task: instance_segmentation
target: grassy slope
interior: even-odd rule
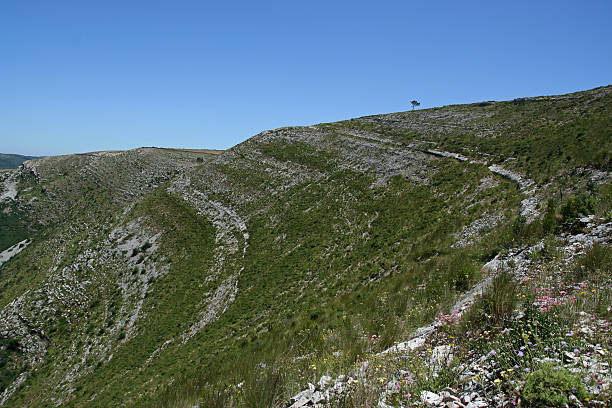
[[[160,401],[160,405],[185,404],[208,392],[206,386],[220,378],[233,380],[235,384],[247,378],[246,395],[240,397],[240,391],[231,390],[247,406],[270,404],[270,393],[287,395],[295,381],[304,384],[357,359],[359,354],[386,347],[412,328],[430,320],[438,310],[443,310],[455,291],[465,289],[477,275],[475,268],[500,250],[532,241],[546,233],[544,225],[536,222],[527,228],[520,224],[515,212],[520,196],[511,184],[504,184],[490,194],[473,213],[478,214],[487,208],[508,209],[508,220],[486,240],[466,250],[452,250],[450,234],[471,220],[460,193],[463,188],[470,192],[485,173],[477,164],[469,168],[453,163],[445,163],[428,186],[413,186],[405,180],[396,179],[381,191],[369,191],[364,176],[332,175],[324,186],[309,186],[300,192],[280,197],[276,215],[283,214],[275,229],[268,226],[270,219],[263,214],[253,219],[250,228],[252,236],[247,272],[251,277],[248,286],[255,285],[256,299],[249,301],[235,316],[259,317],[257,311],[265,310],[268,324],[260,322],[240,344],[243,349],[224,356],[224,363],[213,366],[199,383],[193,377],[169,391]],[[323,126],[341,132],[348,129],[364,130],[407,143],[417,140],[434,140],[440,148],[473,156],[476,151],[492,155],[494,162],[513,156],[517,160],[506,164],[541,183],[553,182],[584,188],[583,180],[570,173],[577,167],[611,170],[607,154],[612,148],[609,132],[612,114],[612,96],[607,94],[598,98],[583,94],[571,100],[518,103],[504,102],[485,107],[461,106],[464,110],[490,110],[492,114],[480,121],[494,129],[500,129],[495,137],[477,137],[458,130],[442,136],[406,131],[392,126],[372,126],[364,119]],[[297,150],[281,145],[259,149],[279,159],[314,166],[328,161],[302,155]],[[362,240],[358,226],[352,235],[338,224],[337,218],[345,217],[357,224],[366,222],[366,216],[377,212],[381,214],[368,232],[373,239]],[[284,379],[274,386],[258,381],[257,376],[274,375],[253,368],[255,361],[275,362],[282,367]],[[604,213],[609,192],[605,186],[595,195],[600,213]],[[239,326],[232,312],[249,298],[241,298],[226,315],[234,326]],[[365,341],[370,335],[383,333],[383,340],[373,347]],[[288,234],[280,246],[276,238],[282,233]],[[339,206],[332,200],[339,195],[345,198]],[[335,357],[333,351],[342,351],[341,358]],[[244,355],[250,355],[252,360],[244,361]],[[469,279],[462,280],[465,270]],[[294,360],[303,354],[309,357]]]
[[[511,181],[503,180],[493,189],[478,190],[481,180],[490,174],[484,165],[459,163],[446,158],[427,164],[428,183],[416,183],[398,175],[392,178],[384,186],[371,188],[374,175],[345,168],[335,152],[287,142],[260,142],[256,139],[235,150],[237,155],[254,149],[279,162],[304,166],[306,170],[325,174],[324,181],[302,181],[277,194],[239,203],[229,193],[217,192],[216,198],[251,214],[247,225],[250,237],[237,297],[228,310],[183,346],[171,344],[150,364],[145,364],[148,357],[170,337],[184,329],[194,318],[195,306],[208,290],[199,285],[205,279],[211,256],[214,229],[203,216],[161,187],[132,210],[125,219],[142,216],[164,232],[164,255],[173,261],[170,273],[156,283],[144,306],[149,315],[139,323],[138,334],[120,347],[109,362],[103,362],[78,381],[70,405],[108,406],[124,401],[144,406],[186,404],[200,400],[212,401],[211,393],[223,400],[233,384],[246,381],[243,391],[233,393],[244,406],[266,406],[326,372],[337,372],[354,363],[361,355],[383,349],[448,306],[456,293],[467,289],[479,276],[479,266],[499,251],[543,235],[539,222],[526,229],[517,219],[518,205],[523,196]],[[478,121],[501,132],[494,138],[480,138],[460,129],[443,136],[404,130],[391,123],[374,124],[366,118],[321,127],[340,133],[358,129],[407,143],[417,140],[435,141],[439,147],[469,155],[477,151],[489,153],[497,160],[510,156],[518,158],[514,165],[541,183],[579,167],[610,168],[604,152],[612,150],[608,133],[612,106],[610,95],[592,101],[592,97],[566,102],[499,103],[485,107],[473,106],[450,107],[461,110],[487,110],[493,114]],[[33,398],[34,405],[45,405],[40,394],[59,378],[55,373],[72,342],[70,337],[88,326],[98,327],[106,303],[94,304],[82,310],[71,327],[56,327],[46,361],[12,402],[18,405]],[[230,166],[218,162],[203,166],[201,172],[222,174],[234,192],[258,192],[275,183],[262,165],[240,158]],[[449,248],[461,228],[491,209],[505,214],[507,220],[485,240],[464,250]],[[44,277],[24,274],[24,258],[16,258],[1,276],[1,306]],[[101,275],[104,297],[116,298],[115,274],[130,272],[117,270]],[[37,261],[34,267],[43,271],[51,266],[51,256],[35,243],[29,251]],[[104,209],[105,198],[93,186],[86,205]],[[74,237],[75,250],[62,261],[69,265],[83,248],[79,237]],[[83,206],[72,206],[74,218],[82,217]],[[106,209],[92,218],[108,217],[117,210]],[[265,383],[283,367],[280,381]],[[383,339],[374,345],[367,340],[374,333]],[[94,238],[100,241],[107,227]],[[258,363],[268,362],[264,371]]]

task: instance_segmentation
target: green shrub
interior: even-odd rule
[[[523,391],[523,399],[527,407],[564,407],[571,403],[569,398],[573,393],[580,401],[584,401],[588,396],[587,392],[579,377],[571,373],[566,369],[546,365],[528,376]]]
[[[563,218],[563,228],[568,231],[577,232],[580,224],[575,220],[581,216],[585,216],[594,212],[596,202],[592,195],[585,191],[580,191],[569,197],[565,203],[560,207],[560,213]]]

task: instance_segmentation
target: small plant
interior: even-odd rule
[[[528,376],[523,391],[523,398],[527,407],[563,407],[569,404],[575,406],[570,399],[570,395],[574,395],[581,401],[585,401],[588,395],[584,385],[578,377],[564,368],[554,367],[550,365],[546,365]]]
[[[490,323],[494,325],[499,325],[510,315],[516,306],[518,289],[517,284],[508,270],[503,270],[494,277],[492,285],[476,302],[464,320],[464,329],[479,327],[486,323]]]
[[[581,279],[599,271],[608,271],[612,270],[612,250],[609,246],[605,246],[597,242],[595,242],[591,248],[586,251],[584,255],[577,260],[576,274],[577,274],[576,278]]]
[[[568,200],[560,207],[560,214],[563,218],[563,227],[568,231],[576,232],[579,230],[580,224],[577,220],[577,218],[593,213],[595,208],[595,200],[592,195],[585,191],[580,191],[568,198]]]

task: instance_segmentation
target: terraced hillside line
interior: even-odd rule
[[[182,169],[192,168],[198,165],[197,157],[209,157],[203,152],[187,152],[152,149],[137,149],[130,151],[115,151],[41,158],[27,161],[18,169],[2,173],[0,180],[0,211],[11,216],[15,208],[43,224],[54,217],[52,235],[41,245],[31,245],[29,239],[18,242],[0,254],[0,275],[11,276],[14,262],[6,262],[13,258],[30,267],[39,265],[42,258],[47,260],[41,269],[28,270],[27,277],[36,280],[38,285],[19,293],[0,310],[0,338],[19,339],[19,349],[26,367],[2,393],[0,406],[10,399],[54,345],[45,331],[62,321],[65,327],[87,321],[91,304],[101,300],[104,305],[104,336],[89,330],[81,336],[74,336],[72,346],[62,351],[66,366],[52,374],[46,383],[48,397],[58,402],[70,400],[71,394],[66,392],[81,378],[103,362],[112,359],[112,353],[132,336],[150,285],[168,269],[167,265],[159,266],[147,256],[157,249],[156,236],[147,235],[139,243],[139,249],[147,241],[150,247],[136,257],[108,234],[113,222],[109,214],[119,210],[125,217],[141,198]],[[104,291],[112,287],[115,282],[123,293],[121,307],[109,321],[109,306]],[[65,215],[80,205],[86,207],[77,220]],[[126,267],[139,270],[138,274],[124,274]],[[131,232],[137,235],[141,228],[138,224]],[[38,244],[41,238],[34,233],[33,240]],[[91,224],[91,217],[96,217],[97,224]],[[48,398],[39,393],[36,398]],[[26,263],[24,256],[33,258]],[[101,292],[94,294],[94,286]],[[123,338],[117,337],[123,329]]]
[[[209,198],[206,193],[191,187],[191,180],[186,176],[182,176],[172,183],[168,190],[179,194],[196,208],[199,214],[210,220],[216,228],[216,246],[213,257],[213,265],[208,279],[213,279],[224,274],[229,274],[211,297],[204,300],[203,308],[194,324],[179,336],[183,345],[199,332],[203,327],[223,314],[235,299],[238,289],[238,281],[243,268],[241,264],[247,251],[249,236],[245,221],[232,209],[220,203]]]
[[[425,183],[427,179],[425,168],[430,161],[428,157],[419,150],[394,141],[372,132],[362,132],[352,129],[347,129],[340,127],[315,126],[315,127],[284,129],[276,136],[293,142],[298,141],[308,144],[318,149],[335,152],[340,159],[337,164],[341,169],[347,169],[361,173],[368,173],[373,175],[377,178],[371,187],[379,187],[384,185],[391,177],[399,175],[410,179],[416,183]]]
[[[488,165],[486,161],[471,159],[458,153],[428,148],[423,148],[424,142],[422,141],[409,144],[405,144],[386,138],[375,132],[366,132],[354,130],[336,129],[345,137],[360,141],[364,145],[368,144],[371,148],[373,145],[384,146],[387,148],[387,153],[395,152],[400,149],[403,149],[428,155],[440,158],[451,158],[463,163],[486,165],[489,170],[493,174],[510,180],[517,183],[518,187],[527,197],[521,201],[519,209],[519,214],[525,218],[527,223],[533,222],[540,214],[538,208],[541,202],[541,198],[537,193],[537,187],[534,181],[527,178],[514,171],[507,169],[500,165]],[[484,225],[488,228],[494,228],[502,218],[498,215],[490,215],[481,220],[478,220],[474,223]],[[400,164],[395,171],[389,171],[384,178],[397,174],[402,174],[402,171],[397,171],[403,166]],[[387,158],[387,162],[398,161]],[[378,181],[375,185],[380,185],[382,181]],[[463,241],[467,242],[464,236]]]

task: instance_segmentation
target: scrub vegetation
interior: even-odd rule
[[[341,122],[266,131],[225,152],[145,148],[122,152],[104,152],[37,159],[2,177],[0,187],[16,182],[17,195],[0,200],[0,251],[28,237],[33,243],[0,265],[0,406],[172,406],[267,407],[297,404],[290,399],[313,383],[324,394],[323,376],[342,384],[343,390],[318,402],[333,406],[420,406],[427,391],[437,395],[446,388],[474,392],[490,403],[497,397],[529,406],[563,406],[576,398],[582,405],[609,397],[609,381],[586,369],[577,373],[565,352],[600,355],[592,364],[609,363],[611,202],[612,87],[604,87],[575,94],[446,107],[364,117]],[[392,349],[432,325],[421,346],[396,352]],[[559,392],[543,396],[542,377]],[[472,362],[485,356],[484,371],[475,372]],[[473,299],[464,308],[454,309],[465,298]],[[591,333],[570,336],[587,326]]]

